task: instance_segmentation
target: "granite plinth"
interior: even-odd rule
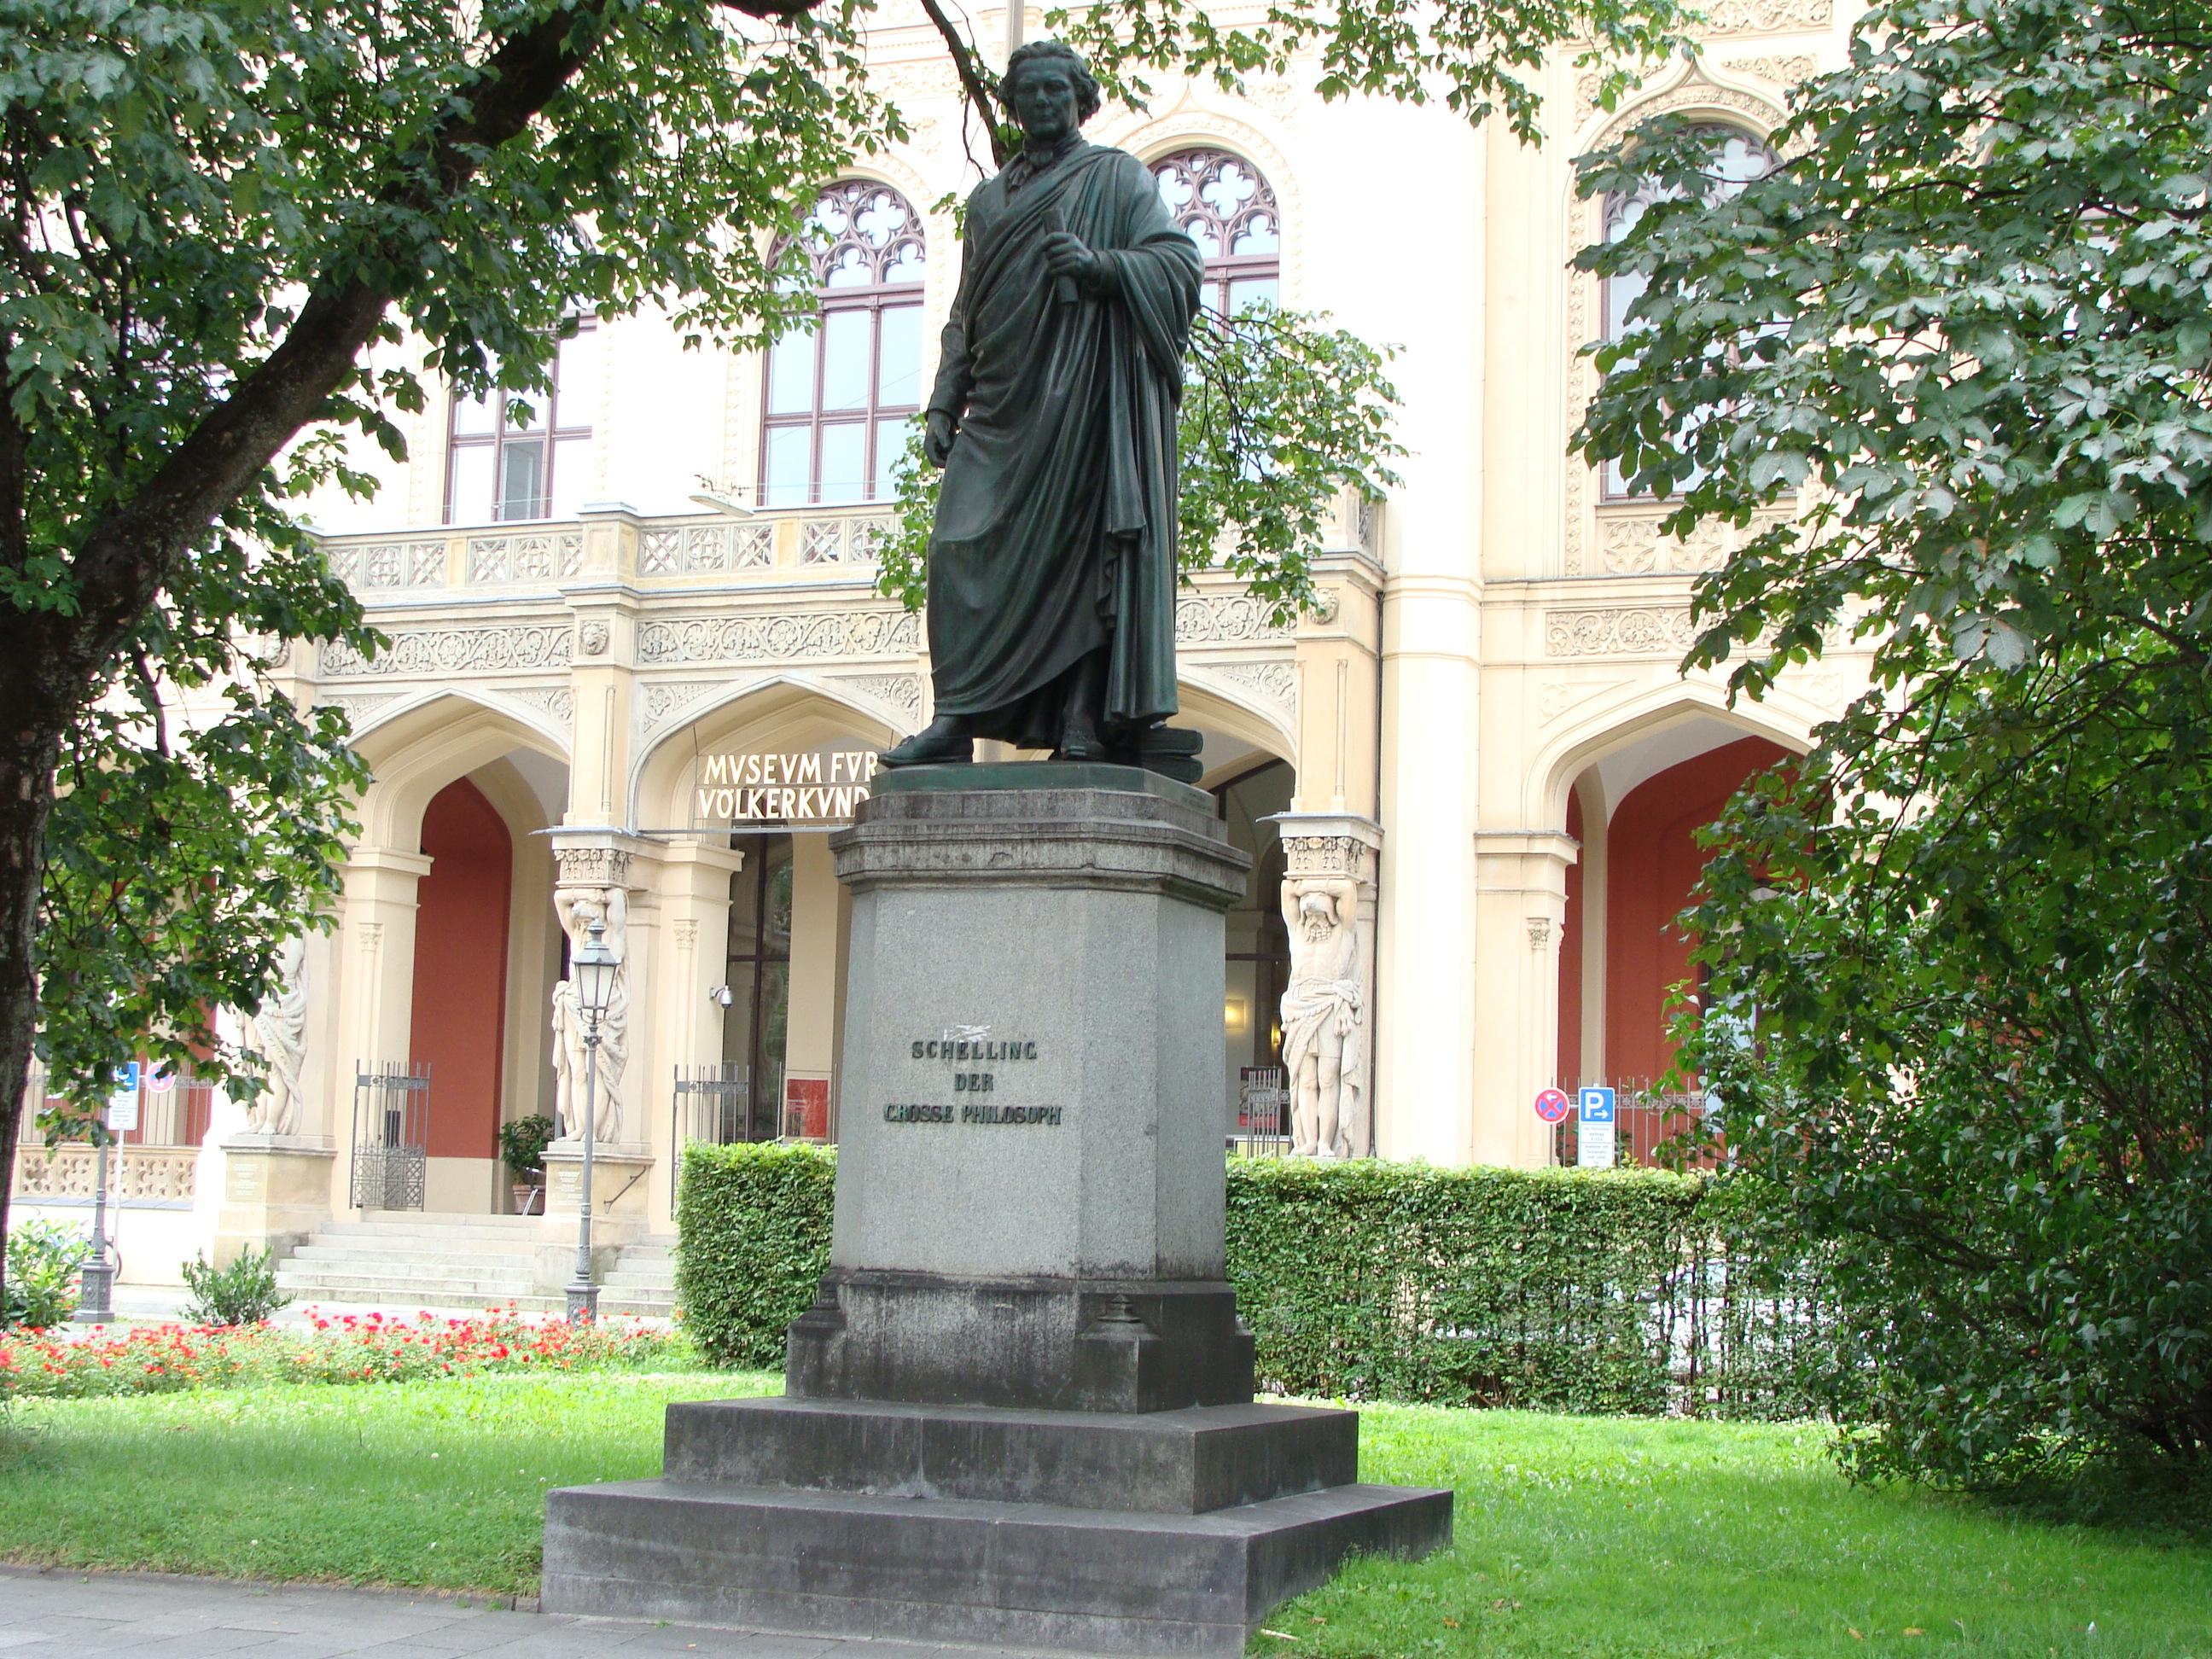
[[[1047,1504],[783,1490],[663,1479],[556,1491],[549,1495],[540,1604],[547,1612],[738,1626],[773,1631],[1051,1649],[1091,1654],[1234,1656],[1272,1607],[1322,1583],[1352,1552],[1417,1556],[1449,1540],[1450,1493],[1354,1484],[1193,1516],[1107,1511]]]
[[[666,1408],[664,1472],[677,1482],[851,1492],[866,1496],[965,1499],[1148,1513],[1194,1515],[1356,1483],[1358,1417],[1355,1411],[1246,1403],[1142,1414],[1047,1412],[799,1400],[785,1397],[682,1403]]]
[[[816,1304],[788,1328],[786,1382],[793,1396],[942,1403],[1063,1411],[1149,1413],[1250,1401],[1254,1389],[1254,1339],[1237,1316],[1233,1291],[1225,1282],[953,1276],[834,1267],[823,1279]]]
[[[1103,764],[899,768],[830,845],[853,900],[833,1247],[816,1303],[789,1328],[786,1398],[671,1406],[663,1478],[549,1494],[541,1604],[562,1613],[1104,1654],[1236,1655],[1271,1607],[1323,1582],[1351,1551],[1421,1553],[1449,1541],[1449,1493],[1358,1485],[1356,1414],[1252,1404],[1253,1347],[1224,1276],[1223,1140],[1223,910],[1244,892],[1249,861],[1229,844],[1210,797],[1157,774]]]
[[[1152,774],[1113,766],[1045,764],[902,769],[831,843],[840,877],[854,890],[832,1269],[815,1307],[792,1327],[786,1385],[794,1395],[1142,1412],[1250,1398],[1250,1338],[1237,1323],[1225,1278],[1218,1079],[1224,1074],[1222,911],[1245,890],[1249,860],[1229,843],[1209,796]],[[933,773],[981,778],[985,787],[954,788]]]

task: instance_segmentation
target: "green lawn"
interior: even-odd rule
[[[1428,1563],[1358,1562],[1337,1583],[1276,1613],[1255,1649],[1273,1656],[1583,1659],[1970,1655],[1980,1659],[2212,1659],[2212,1545],[2144,1529],[2093,1530],[1915,1492],[1853,1490],[1833,1472],[1813,1429],[1564,1418],[1381,1407],[1364,1409],[1365,1478],[1455,1486],[1460,1496],[1455,1550]],[[667,1401],[773,1390],[775,1377],[689,1372],[520,1376],[351,1387],[301,1386],[100,1400],[20,1401],[0,1431],[0,1559],[265,1577],[310,1577],[526,1592],[534,1589],[542,1492],[547,1487],[657,1472],[660,1407]]]

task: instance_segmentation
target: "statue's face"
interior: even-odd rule
[[[1077,83],[1066,65],[1044,58],[1026,63],[1017,77],[1011,98],[1015,113],[1028,142],[1042,145],[1054,144],[1074,131],[1079,125]]]

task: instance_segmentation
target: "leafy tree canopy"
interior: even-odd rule
[[[1705,141],[1679,121],[1650,125],[1582,168],[1593,191],[1656,179],[1664,198],[1584,268],[1649,280],[1622,338],[1595,351],[1606,376],[1577,443],[1672,502],[1670,528],[1779,516],[1696,589],[1702,629],[1687,665],[1727,665],[1736,693],[1760,696],[1780,671],[1853,634],[1873,649],[1875,681],[1790,775],[1761,781],[1725,819],[1694,921],[1712,1010],[1684,1054],[1717,1087],[1738,1167],[1771,1179],[1836,1255],[1861,1322],[1861,1358],[1826,1379],[1854,1468],[1966,1482],[2000,1480],[2093,1449],[2134,1446],[2197,1463],[2212,1455],[2212,779],[2206,626],[2212,622],[2212,231],[2206,220],[2212,43],[2201,3],[2142,9],[2076,0],[1891,0],[1861,20],[1846,66],[1796,93],[1773,172],[1723,200]]]

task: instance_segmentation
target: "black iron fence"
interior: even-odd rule
[[[1571,1101],[1577,1100],[1583,1086],[1609,1086],[1615,1091],[1614,1162],[1620,1166],[1706,1168],[1718,1161],[1715,1148],[1706,1144],[1701,1131],[1709,1107],[1707,1097],[1701,1092],[1666,1092],[1653,1088],[1649,1079],[1608,1079],[1601,1085],[1560,1085]],[[1553,1127],[1553,1163],[1561,1166],[1576,1166],[1581,1155],[1577,1109],[1571,1109],[1565,1119]]]

